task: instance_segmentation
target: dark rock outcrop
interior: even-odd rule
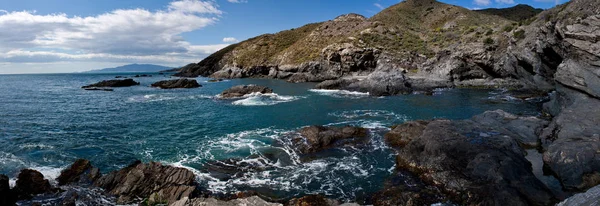
[[[505,116],[502,112],[497,111],[476,117],[471,120],[454,121],[446,120],[433,120],[426,124],[421,122],[411,123],[407,126],[400,126],[395,128],[411,128],[410,134],[419,136],[405,137],[399,136],[402,141],[394,141],[405,145],[399,152],[397,158],[397,166],[402,169],[406,169],[419,175],[421,179],[442,189],[452,201],[460,204],[479,205],[551,205],[555,200],[549,189],[532,174],[531,164],[525,158],[525,151],[520,147],[519,140],[523,137],[515,136],[514,132],[501,126],[487,124],[497,120],[497,116]],[[388,142],[392,139],[392,135],[388,135]],[[534,131],[526,131],[527,135]],[[522,128],[536,129],[525,126]]]
[[[546,151],[544,153],[544,162],[555,174],[566,189],[573,190],[584,190],[594,186],[600,184],[600,148],[600,127],[598,127],[600,120],[600,111],[598,107],[600,100],[564,87],[559,87],[557,91],[553,96],[553,100],[545,105],[551,113],[557,113],[550,125],[544,131],[542,137],[542,142]]]
[[[57,191],[50,184],[48,180],[44,178],[43,174],[35,170],[27,169],[23,169],[19,174],[17,179],[16,184],[13,190],[19,200],[31,199],[34,196],[40,194],[51,193]]]
[[[197,88],[202,86],[195,80],[193,79],[180,78],[182,79],[168,80],[160,81],[152,84],[151,86],[153,87],[157,87],[162,89],[166,89],[185,88]]]
[[[291,199],[286,205],[287,206],[337,206],[341,204],[337,201],[325,198],[324,196],[318,195],[308,195],[303,197]]]
[[[154,162],[144,164],[138,161],[133,164],[123,169],[108,174],[98,179],[95,183],[95,185],[105,189],[107,193],[116,196],[118,204],[129,204],[140,200],[147,197],[149,203],[159,203],[163,202],[172,203],[186,197],[190,197],[196,188],[194,175],[191,171],[181,168],[177,168],[169,166],[163,166],[162,164]]]
[[[364,128],[347,126],[343,127],[308,126],[299,130],[299,136],[293,138],[292,142],[296,150],[304,154],[317,152],[335,146],[335,145],[362,142],[368,138],[368,130]]]
[[[172,206],[229,206],[238,206],[242,205],[247,206],[282,206],[282,204],[276,203],[271,203],[264,200],[256,196],[251,196],[253,197],[241,198],[227,201],[219,200],[212,198],[196,198],[194,199],[184,198],[170,205]]]
[[[443,202],[447,202],[447,198],[443,195],[439,189],[434,186],[427,185],[411,173],[404,171],[396,171],[396,173],[384,183],[382,190],[375,193],[371,198],[374,205],[386,206],[405,205],[409,206],[432,205]]]
[[[273,90],[269,88],[264,86],[252,85],[238,85],[240,86],[235,86],[228,89],[222,92],[219,96],[219,97],[224,99],[233,98],[239,98],[249,94],[256,93],[263,93],[261,94],[273,93]]]
[[[12,191],[11,191],[9,183],[9,178],[5,175],[0,175],[0,205],[4,205],[9,206],[15,205],[16,201],[16,198]]]
[[[557,204],[557,206],[589,206],[600,205],[600,185],[587,190],[585,193],[577,194]]]
[[[138,85],[141,83],[137,82],[136,82],[132,79],[126,79],[122,80],[107,80],[81,87],[83,88],[87,88],[104,87],[126,87]]]
[[[426,127],[429,122],[427,121],[410,121],[412,122],[407,122],[401,125],[393,126],[392,130],[384,135],[387,144],[395,148],[399,148],[403,147],[407,144],[414,138],[421,136],[422,133]]]
[[[88,185],[93,183],[97,179],[100,177],[99,169],[92,166],[89,160],[82,159],[78,159],[68,168],[62,171],[60,175],[57,179],[58,185],[79,184],[84,184]]]
[[[404,75],[402,71],[398,70],[382,70],[376,71],[370,74],[363,80],[349,79],[327,80],[315,86],[316,89],[336,89],[363,92],[368,93],[373,96],[386,96],[402,94],[407,94],[413,91],[408,80]]]

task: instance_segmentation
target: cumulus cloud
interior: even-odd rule
[[[235,43],[239,41],[235,38],[233,37],[224,37],[222,41],[226,43]]]
[[[122,61],[139,62],[151,60],[169,62],[185,61],[176,64],[184,64],[191,60],[195,62],[209,54],[228,45],[193,45],[185,40],[180,34],[187,32],[195,31],[215,23],[223,12],[219,10],[214,1],[186,0],[180,0],[169,3],[163,10],[151,11],[144,9],[120,9],[95,16],[70,16],[64,13],[40,15],[33,11],[0,11],[0,57],[0,62],[34,62],[73,61]]]
[[[474,0],[474,2],[472,2],[476,5],[481,6],[487,6],[491,4],[491,0]]]

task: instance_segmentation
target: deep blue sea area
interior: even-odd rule
[[[142,85],[116,89],[112,92],[82,90],[81,86],[113,78],[117,75],[133,76],[130,74],[38,74],[34,75],[0,75],[0,172],[14,178],[22,168],[33,168],[41,171],[49,178],[56,177],[61,170],[80,157],[88,159],[104,173],[124,167],[135,160],[154,161],[190,169],[195,172],[200,183],[212,192],[233,192],[241,190],[267,191],[283,198],[312,193],[326,194],[331,197],[352,200],[366,196],[380,189],[384,181],[392,174],[394,166],[394,151],[386,146],[382,137],[390,126],[412,120],[438,118],[465,119],[488,110],[500,109],[517,114],[538,115],[538,105],[532,102],[512,100],[499,90],[442,89],[430,96],[419,94],[377,98],[360,93],[339,91],[311,90],[313,83],[294,84],[279,80],[253,79],[239,79],[210,83],[208,78],[197,78],[202,88],[165,90],[149,87],[151,83],[171,77],[157,74],[146,78],[133,78]],[[370,128],[371,141],[367,145],[325,151],[325,155],[312,161],[302,162],[286,141],[291,132],[308,125],[352,125]],[[235,158],[247,163],[263,165],[264,170],[249,172],[229,180],[220,180],[203,171],[205,162]],[[234,100],[219,100],[214,97],[227,88],[241,84],[256,84],[271,87],[276,94],[268,95],[254,95]]]

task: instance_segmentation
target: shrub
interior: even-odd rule
[[[508,32],[512,31],[514,28],[512,25],[507,25],[503,27],[503,31]]]
[[[486,36],[488,36],[492,35],[494,31],[492,30],[494,29],[490,29],[486,32]]]
[[[485,45],[491,45],[495,43],[494,40],[494,39],[488,37],[488,38],[485,39],[484,42]]]
[[[525,31],[521,29],[518,30],[513,33],[513,36],[518,39],[524,39],[525,37]]]

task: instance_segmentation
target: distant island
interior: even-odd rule
[[[126,65],[113,68],[107,68],[95,70],[87,71],[83,73],[104,73],[125,72],[177,72],[179,69],[176,68],[158,65],[148,64],[128,64],[130,65]]]

